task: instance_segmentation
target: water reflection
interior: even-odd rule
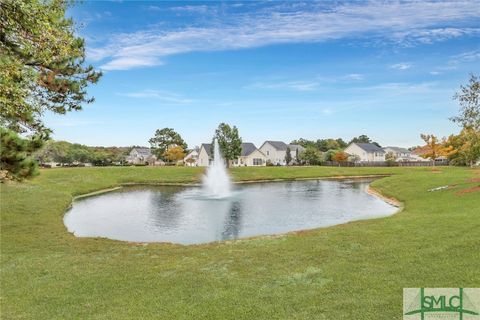
[[[242,218],[241,209],[241,202],[237,200],[238,201],[232,201],[230,208],[225,220],[224,225],[224,230],[222,233],[222,240],[238,239],[241,227]]]
[[[135,187],[76,201],[64,219],[68,230],[78,236],[100,236],[118,240],[156,242],[170,242],[186,244],[208,242],[269,234],[274,234],[333,225],[355,220],[389,215],[394,213],[396,209],[377,198],[367,194],[364,190],[371,180],[353,181],[304,181],[265,183],[238,186],[230,198],[222,199],[204,199],[200,188],[170,187]]]

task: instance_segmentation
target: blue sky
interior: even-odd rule
[[[480,6],[477,0],[443,2],[367,1],[345,2],[341,1],[305,2],[256,1],[236,2],[85,1],[70,9],[69,13],[77,23],[77,32],[86,39],[88,62],[105,72],[98,84],[88,90],[97,100],[80,111],[61,116],[46,114],[46,122],[54,131],[54,138],[91,145],[147,145],[156,128],[171,127],[180,133],[191,147],[210,140],[217,125],[222,121],[237,126],[244,141],[253,142],[258,146],[265,140],[291,140],[301,137],[310,139],[340,137],[348,141],[354,136],[366,134],[383,145],[410,146],[420,144],[419,133],[432,133],[443,136],[460,131],[447,118],[457,113],[458,105],[451,98],[461,84],[466,84],[470,72],[480,74]]]

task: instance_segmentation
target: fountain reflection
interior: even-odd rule
[[[225,219],[224,226],[225,230],[222,233],[221,240],[226,240],[237,239],[239,236],[241,228],[242,216],[242,207],[240,201],[232,201],[231,204],[230,209]]]

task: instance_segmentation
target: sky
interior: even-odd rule
[[[432,133],[442,137],[459,131],[458,126],[447,119],[458,113],[458,103],[451,98],[462,84],[467,84],[470,73],[480,74],[480,5],[478,0],[460,1],[336,1],[306,2],[256,1],[176,2],[154,1],[84,1],[69,9],[68,13],[75,21],[77,34],[85,38],[87,62],[105,73],[98,84],[88,87],[88,93],[95,98],[95,102],[84,106],[83,110],[62,115],[46,114],[45,123],[54,130],[53,139],[98,146],[119,146],[140,145],[147,146],[156,129],[170,127],[179,132],[191,148],[211,140],[215,129],[221,121],[237,126],[244,142],[253,142],[259,147],[264,140],[320,139],[340,137],[347,141],[364,133],[382,145],[409,147],[421,144],[420,133]]]

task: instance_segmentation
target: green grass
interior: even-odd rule
[[[85,168],[44,170],[39,177],[27,182],[1,185],[1,319],[312,319],[402,319],[402,288],[407,287],[480,287],[480,191],[458,195],[459,191],[479,185],[480,170],[441,167],[436,172],[429,168],[342,168],[320,167],[290,168],[238,168],[231,171],[235,180],[288,179],[342,175],[394,174],[389,177],[374,181],[373,186],[388,196],[393,196],[406,204],[403,211],[391,217],[357,222],[321,229],[278,236],[191,246],[167,244],[139,244],[92,238],[76,238],[67,232],[61,218],[70,204],[73,196],[130,182],[145,183],[163,182],[174,183],[199,181],[202,171],[198,168]],[[452,188],[435,192],[426,189],[456,183]]]

